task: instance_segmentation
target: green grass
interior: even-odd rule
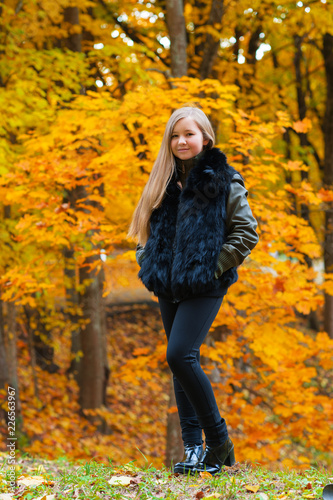
[[[64,459],[53,461],[23,457],[17,459],[16,478],[23,476],[28,477],[40,476],[45,479],[43,484],[26,486],[17,481],[17,487],[11,492],[8,487],[8,466],[3,455],[0,459],[0,493],[9,495],[4,497],[0,494],[0,500],[10,498],[31,500],[79,499],[134,499],[147,500],[163,498],[168,499],[215,499],[232,500],[245,499],[262,500],[321,499],[324,486],[333,482],[333,472],[311,468],[305,471],[285,471],[273,472],[256,465],[246,464],[237,464],[230,468],[225,468],[221,474],[213,477],[175,475],[165,468],[158,470],[151,465],[144,468],[137,467],[134,462],[121,466],[117,466],[111,462],[107,465],[93,460],[83,463],[71,463]],[[113,485],[108,482],[113,478],[122,478],[130,484],[124,485]]]

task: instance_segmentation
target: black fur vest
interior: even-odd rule
[[[238,172],[228,164],[225,154],[216,147],[204,152],[190,172],[183,190],[177,185],[178,175],[176,169],[167,187],[161,206],[152,212],[150,220],[150,235],[145,246],[144,258],[138,276],[148,290],[159,296],[177,301],[214,291],[222,290],[234,283],[238,277],[236,267],[229,269],[218,279],[214,278],[219,254],[227,236],[226,231],[227,203],[232,177]]]

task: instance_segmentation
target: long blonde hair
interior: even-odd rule
[[[152,211],[160,206],[165,195],[166,189],[176,167],[175,158],[171,149],[171,135],[176,124],[180,119],[189,117],[194,120],[202,132],[204,140],[209,140],[204,149],[211,149],[215,143],[215,135],[211,123],[203,111],[199,108],[186,106],[178,109],[173,112],[167,123],[158,155],[152,169],[148,180],[145,186],[140,199],[134,212],[127,236],[130,238],[138,238],[138,243],[144,247],[150,234],[150,218]]]

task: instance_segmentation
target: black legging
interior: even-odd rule
[[[168,339],[167,360],[173,374],[175,393],[184,444],[202,444],[202,428],[205,432],[206,444],[212,446],[217,446],[224,443],[228,436],[225,420],[221,418],[210,381],[200,366],[200,348],[220,308],[223,297],[196,297],[175,303],[159,297],[159,304],[164,328]]]

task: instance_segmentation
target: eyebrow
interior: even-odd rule
[[[186,129],[185,132],[194,132],[194,129]],[[178,132],[174,130],[173,133],[177,133]]]

